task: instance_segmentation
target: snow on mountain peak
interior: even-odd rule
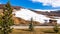
[[[45,15],[39,14],[36,13],[30,10],[21,8],[20,10],[12,12],[16,15],[14,16],[17,17],[21,18],[25,20],[29,20],[30,21],[32,17],[33,19],[33,21],[37,21],[41,23],[44,23],[46,19],[48,23],[50,18],[46,17]]]

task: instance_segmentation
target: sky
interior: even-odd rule
[[[30,9],[43,10],[60,10],[60,0],[10,0],[11,5],[14,6],[18,6]],[[0,0],[0,4],[6,4],[8,0]]]

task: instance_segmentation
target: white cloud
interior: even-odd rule
[[[38,2],[43,3],[44,6],[51,5],[53,7],[60,7],[60,0],[32,0],[32,2]]]

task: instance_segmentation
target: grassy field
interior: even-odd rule
[[[43,32],[45,31],[49,31],[54,32],[53,29],[49,28],[36,28],[38,29],[34,29],[34,31],[29,31],[29,29],[13,29],[12,33],[9,34],[50,34],[48,33]],[[50,33],[53,34],[59,34],[59,32],[57,33]]]
[[[54,32],[52,28],[38,28],[34,29],[34,31],[29,31],[29,29],[14,29],[13,28],[12,33],[9,34],[48,34],[50,33],[45,33],[47,32],[51,32],[50,34],[56,34],[60,34],[60,30],[58,33],[52,33],[53,32]],[[1,34],[1,33],[0,32],[0,34]]]

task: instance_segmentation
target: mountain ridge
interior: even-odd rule
[[[57,17],[60,17],[59,13],[60,14],[60,11],[57,12],[57,11],[55,12],[55,11],[51,11],[51,12],[42,12],[42,11],[36,11],[31,9],[27,9],[22,7],[19,7],[19,6],[12,6],[13,9],[15,9],[15,11],[13,11],[13,14],[16,14],[14,15],[15,17],[14,17],[14,21],[16,19],[16,22],[18,22],[16,23],[17,24],[17,23],[20,24],[21,22],[22,21],[24,24],[28,23],[27,24],[29,23],[31,18],[33,18],[33,22],[36,23],[39,25],[39,24],[42,24],[45,23],[45,20],[47,20],[48,23],[50,18],[49,16],[55,16],[56,13]],[[2,9],[2,7],[1,7],[2,5],[0,5],[1,8],[0,9]],[[20,21],[20,20],[22,20]],[[58,14],[58,15],[57,14]],[[26,20],[27,19],[27,20]]]

